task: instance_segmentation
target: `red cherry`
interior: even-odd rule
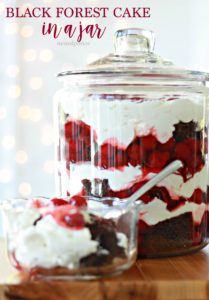
[[[100,147],[99,152],[96,153],[95,158],[95,164],[104,168],[115,167],[115,168],[123,166],[127,164],[127,159],[125,150],[120,148],[109,143],[105,143]]]
[[[129,197],[131,194],[130,189],[127,189],[123,190],[114,192],[114,197],[120,198],[121,199]]]
[[[87,202],[85,198],[81,196],[74,196],[69,200],[69,204],[74,205],[78,207],[85,207],[87,206]]]
[[[141,165],[143,160],[143,149],[140,145],[139,143],[139,139],[137,137],[128,147],[127,149],[128,161],[132,165],[134,166]]]
[[[121,167],[127,164],[127,160],[126,153],[123,149],[118,149],[116,152],[115,163],[114,165],[117,169],[117,167]]]
[[[140,142],[142,147],[143,147],[144,150],[154,150],[156,147],[157,142],[156,138],[153,135],[149,134],[151,135],[144,136],[140,138]]]
[[[61,198],[54,198],[50,200],[50,203],[54,206],[61,206],[66,205],[69,203],[67,201]]]
[[[201,154],[202,152],[203,145],[203,141],[202,140],[192,139],[187,139],[185,142],[185,146],[186,144],[189,149],[190,149],[191,153],[197,154],[197,153]]]
[[[54,210],[49,213],[52,215],[52,216],[60,226],[67,228],[76,229],[78,230],[84,228],[85,224],[84,218],[82,214],[81,214],[76,206],[70,205],[69,204],[67,205],[58,207]]]
[[[184,167],[187,168],[190,173],[193,174],[201,169],[204,163],[203,162],[201,150],[201,144],[199,141],[192,139],[188,139],[183,142],[176,145],[176,158],[182,160],[183,164],[184,162]]]
[[[70,140],[68,144],[66,146],[66,156],[67,160],[75,162],[77,161],[77,157],[76,142],[72,140]]]
[[[152,153],[151,153],[148,158],[147,163],[146,163],[148,167],[153,168],[162,169],[168,162],[170,158],[170,153],[168,152],[162,152],[156,151]]]
[[[79,122],[80,132],[80,137],[83,138],[87,139],[88,137],[90,140],[91,132],[91,127],[83,122],[81,121]]]
[[[142,202],[146,204],[152,201],[153,199],[150,195],[149,193],[145,193],[145,194],[141,196],[140,200],[144,201]]]
[[[82,214],[78,213],[73,213],[75,214],[68,214],[64,216],[64,220],[67,226],[73,229],[80,230],[78,229],[83,229],[85,226],[84,218]]]
[[[188,147],[189,148],[190,148],[191,153],[201,153],[202,149],[202,141],[195,139],[190,139],[192,138],[188,139],[185,142],[185,143]]]
[[[68,139],[72,139],[74,140],[78,138],[80,133],[79,126],[77,126],[76,122],[72,121],[68,121],[67,123],[66,121],[64,128],[65,138]]]
[[[195,173],[200,171],[204,166],[205,165],[204,160],[203,160],[201,155],[196,154],[192,154],[190,158],[190,161],[188,160],[187,166],[190,173],[190,174],[194,175]]]
[[[188,200],[189,202],[193,202],[199,204],[200,204],[204,202],[205,202],[206,195],[205,194],[201,189],[196,189],[193,194]]]
[[[73,162],[88,161],[90,160],[90,147],[87,146],[87,144],[85,144],[84,140],[80,139],[75,141],[71,140],[70,140],[66,148],[67,148],[66,152],[67,159]]]
[[[81,121],[71,121],[73,120],[66,122],[64,128],[65,138],[68,140],[84,139],[88,144],[90,144],[91,132],[91,127],[83,122]],[[96,139],[95,133],[94,135],[94,139]]]
[[[158,142],[157,145],[157,149],[159,149],[161,151],[172,151],[175,147],[175,140],[172,138],[170,138],[166,143],[162,143]]]
[[[191,151],[187,144],[185,143],[180,143],[176,145],[176,151],[175,149],[176,157],[176,158],[183,161],[184,163],[190,160],[191,158]]]
[[[135,192],[146,182],[142,181],[139,181],[141,182],[137,182],[131,186],[125,189],[118,191],[114,191],[110,190],[110,192],[108,196],[112,197],[121,198],[121,199],[126,198],[130,196]]]

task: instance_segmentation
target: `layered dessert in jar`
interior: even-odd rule
[[[124,201],[146,182],[170,163],[177,159],[183,162],[183,167],[146,193],[141,199],[143,203],[140,213],[139,224],[138,247],[139,255],[145,257],[152,257],[183,254],[199,249],[207,244],[207,175],[208,164],[207,160],[208,148],[207,130],[208,116],[207,109],[208,91],[204,86],[204,82],[196,82],[204,78],[204,74],[177,69],[173,65],[153,54],[151,45],[152,40],[148,33],[137,29],[127,29],[116,33],[116,53],[97,61],[85,71],[61,73],[60,77],[64,83],[64,88],[56,94],[56,148],[58,160],[58,174],[57,178],[58,190],[61,194],[72,196],[95,196],[100,198],[107,197],[116,197]]]
[[[207,145],[207,133],[203,123],[204,117],[204,110],[201,97],[192,100],[191,95],[148,99],[141,97],[131,97],[127,95],[106,95],[88,95],[88,99],[84,97],[79,99],[77,95],[71,95],[68,99],[61,98],[62,107],[65,118],[61,131],[59,152],[61,159],[59,166],[61,190],[69,196],[81,195],[89,195],[99,197],[117,197],[123,200],[130,196],[141,186],[171,162],[177,159],[182,161],[184,167],[177,172],[171,175],[147,193],[141,199],[144,204],[140,212],[139,231],[139,254],[146,256],[151,256],[155,253],[173,251],[205,245],[206,214],[207,165],[206,161]]]
[[[106,275],[111,275],[119,273],[128,268],[134,263],[136,256],[136,241],[137,215],[132,205],[124,207],[115,199],[106,198],[103,203],[93,199],[88,198],[88,205],[86,198],[77,196],[72,198],[34,199],[28,201],[19,199],[7,202],[3,204],[5,230],[6,230],[8,242],[8,250],[11,262],[18,270],[29,274],[30,278],[36,278],[40,276],[56,279],[63,278],[88,279],[95,278]]]

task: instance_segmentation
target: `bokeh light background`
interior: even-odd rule
[[[74,1],[36,0],[0,0],[0,39],[1,43],[0,50],[1,57],[0,80],[0,200],[10,197],[42,195],[49,196],[55,192],[54,183],[54,165],[52,109],[54,92],[61,87],[54,74],[76,67],[80,67],[94,60],[100,56],[111,52],[113,48],[112,39],[113,34],[116,29],[128,27],[140,27],[154,30],[157,36],[156,51],[179,65],[194,69],[209,71],[209,0],[177,0],[173,1],[163,0],[143,0],[139,1],[133,0],[129,1],[119,0],[78,0]],[[21,7],[48,6],[98,6],[121,7],[146,6],[151,7],[151,19],[117,19],[111,16],[106,19],[82,19],[83,24],[91,24],[98,23],[107,26],[106,35],[100,40],[85,38],[83,43],[79,46],[74,46],[70,43],[76,39],[71,40],[63,36],[57,40],[41,36],[41,25],[44,20],[36,19],[5,19],[5,5]],[[50,19],[51,22],[57,22],[61,24],[78,24],[78,19]],[[58,45],[58,42],[68,41],[68,45]]]

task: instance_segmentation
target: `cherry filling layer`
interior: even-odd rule
[[[70,120],[65,123],[64,131],[65,153],[64,154],[69,175],[74,164],[78,164],[82,165],[88,163],[93,166],[105,170],[117,170],[123,172],[124,168],[131,166],[140,168],[142,172],[142,176],[137,180],[129,185],[119,190],[113,190],[110,185],[109,178],[95,178],[90,180],[87,178],[82,178],[82,189],[78,195],[90,195],[102,197],[106,196],[117,197],[122,199],[128,197],[147,181],[147,175],[151,173],[158,173],[169,163],[176,159],[181,160],[185,166],[176,173],[183,178],[184,183],[191,179],[205,167],[205,155],[207,152],[207,144],[206,129],[198,129],[197,124],[192,121],[187,123],[180,122],[175,125],[175,129],[171,138],[165,143],[160,143],[155,135],[154,131],[145,136],[138,136],[137,134],[128,146],[122,146],[115,136],[101,145],[97,144],[97,135],[96,131],[82,121],[76,120]],[[139,252],[141,255],[148,256],[160,253],[168,253],[174,249],[180,252],[185,248],[190,248],[204,242],[206,219],[204,214],[199,224],[193,219],[193,215],[191,211],[153,225],[148,224],[142,219],[139,223]],[[164,186],[158,186],[153,188],[142,197],[142,201],[146,204],[151,203],[155,198],[166,203],[166,209],[171,212],[175,210],[189,202],[198,204],[207,203],[206,191],[199,188],[199,182],[197,182],[197,186],[190,197],[180,196],[172,196],[172,190]],[[66,193],[71,194],[70,189]]]

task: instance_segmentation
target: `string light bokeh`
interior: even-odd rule
[[[209,23],[207,13],[209,6],[208,0],[202,0],[200,7],[196,0],[177,0],[173,3],[163,0],[140,0],[140,6],[150,6],[153,13],[151,19],[116,19],[110,15],[107,19],[86,18],[81,21],[86,25],[99,23],[107,28],[104,38],[100,40],[85,38],[84,43],[79,46],[70,44],[71,40],[63,36],[58,41],[69,43],[61,46],[56,39],[41,36],[41,24],[43,20],[35,19],[5,19],[5,6],[20,6],[22,12],[28,7],[33,9],[34,3],[26,1],[0,0],[1,48],[1,65],[0,80],[1,84],[0,115],[0,199],[19,196],[28,197],[37,195],[50,196],[55,193],[54,182],[54,174],[55,170],[53,141],[54,137],[52,116],[53,98],[55,91],[61,87],[55,76],[58,72],[85,65],[105,55],[113,50],[113,34],[115,30],[127,27],[140,27],[154,30],[157,34],[156,51],[180,65],[196,69],[209,70],[209,43],[208,39]],[[110,10],[115,6],[139,7],[139,1],[133,0],[129,3],[121,0],[116,2],[109,0],[85,0],[85,6],[109,6]],[[34,6],[49,6],[53,7],[60,6],[60,0],[37,0]],[[58,22],[63,25],[71,23],[76,25],[79,20],[73,19],[64,19],[56,20],[52,18],[50,22]],[[83,0],[78,0],[70,6],[84,6]],[[68,2],[62,5],[69,6]]]

